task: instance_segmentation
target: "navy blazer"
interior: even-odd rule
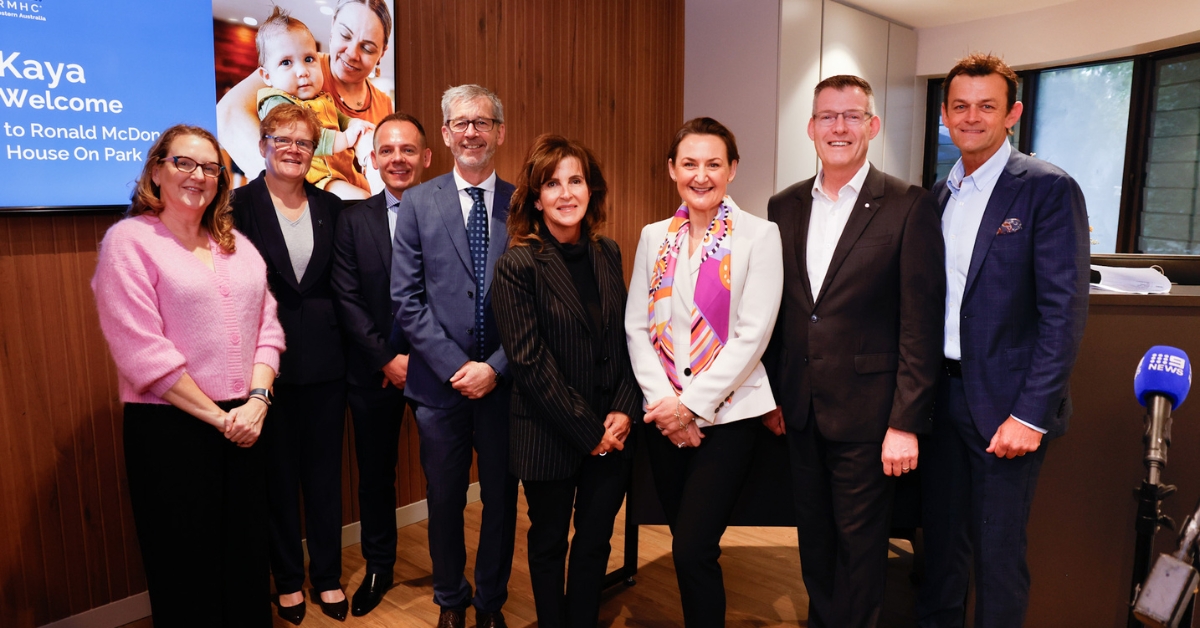
[[[408,354],[408,345],[401,332],[393,336],[394,318],[390,281],[392,258],[392,242],[385,197],[382,192],[362,202],[343,210],[337,222],[332,275],[336,311],[347,347],[347,381],[354,386],[379,388],[383,380],[382,368],[398,354]]]
[[[1065,433],[1071,411],[1068,382],[1083,335],[1088,305],[1090,266],[1090,240],[1084,196],[1076,182],[1062,170],[1046,162],[1026,156],[1014,149],[987,203],[969,266],[960,315],[962,370],[966,397],[975,425],[986,441],[1010,415],[1047,430],[1047,438]],[[943,179],[934,188],[943,211],[951,195]],[[1008,219],[1020,220],[1021,229],[999,231]]]
[[[343,204],[338,197],[304,182],[314,235],[313,253],[302,280],[297,281],[264,174],[234,191],[232,202],[235,225],[256,247],[266,262],[268,283],[278,303],[278,317],[285,333],[287,349],[282,356],[277,381],[286,384],[307,384],[331,381],[345,376],[345,361],[333,303],[333,292],[330,282],[333,254],[334,228]]]
[[[467,399],[449,384],[449,378],[476,355],[475,314],[475,279],[465,224],[453,173],[447,173],[405,192],[401,200],[393,245],[391,292],[397,322],[411,346],[406,396],[423,405],[440,408],[451,408]],[[484,286],[486,314],[483,347],[487,363],[501,376],[507,376],[507,362],[491,310],[490,290],[496,261],[508,247],[506,220],[514,186],[497,178],[490,223],[489,252]]]

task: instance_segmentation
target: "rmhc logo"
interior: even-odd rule
[[[40,21],[46,21],[44,14],[45,5],[43,0],[0,0],[0,14],[9,17],[15,17]]]

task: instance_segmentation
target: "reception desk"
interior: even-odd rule
[[[1144,353],[1153,345],[1169,345],[1185,350],[1193,362],[1200,360],[1200,286],[1175,286],[1171,295],[1092,295],[1083,345],[1071,380],[1074,411],[1068,434],[1050,443],[1034,503],[1029,530],[1029,561],[1033,584],[1027,627],[1052,626],[1125,627],[1133,566],[1137,499],[1134,492],[1146,474],[1143,459],[1143,409],[1133,395],[1133,374]],[[1180,524],[1195,509],[1200,495],[1200,392],[1195,392],[1173,416],[1172,444],[1162,482],[1178,486],[1178,492],[1165,500],[1162,510]],[[1164,529],[1156,536],[1156,551],[1175,551],[1176,533]]]

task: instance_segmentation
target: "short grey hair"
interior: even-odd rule
[[[441,102],[441,107],[444,121],[450,120],[452,105],[482,98],[489,100],[492,107],[493,116],[500,124],[504,124],[504,112],[502,103],[498,96],[484,87],[474,84],[467,84],[452,87],[444,92]]]
[[[853,75],[835,75],[827,78],[818,83],[814,90],[813,107],[813,115],[816,116],[816,102],[821,92],[827,89],[834,89],[840,91],[857,88],[861,89],[868,98],[868,109],[866,113],[871,116],[875,116],[875,102],[873,90],[866,80]]]

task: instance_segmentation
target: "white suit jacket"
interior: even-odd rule
[[[781,241],[777,225],[734,207],[732,211],[730,328],[727,342],[708,370],[691,377],[678,374],[683,390],[679,400],[696,415],[699,428],[763,415],[777,407],[761,359],[770,339],[781,302],[783,274]],[[648,288],[658,250],[665,239],[670,218],[643,227],[636,254],[626,310],[626,330],[630,355],[636,378],[647,403],[675,395],[661,362],[650,341],[648,311],[649,301]],[[675,338],[689,338],[690,334],[675,331]],[[687,346],[678,346],[675,350],[686,352]]]

